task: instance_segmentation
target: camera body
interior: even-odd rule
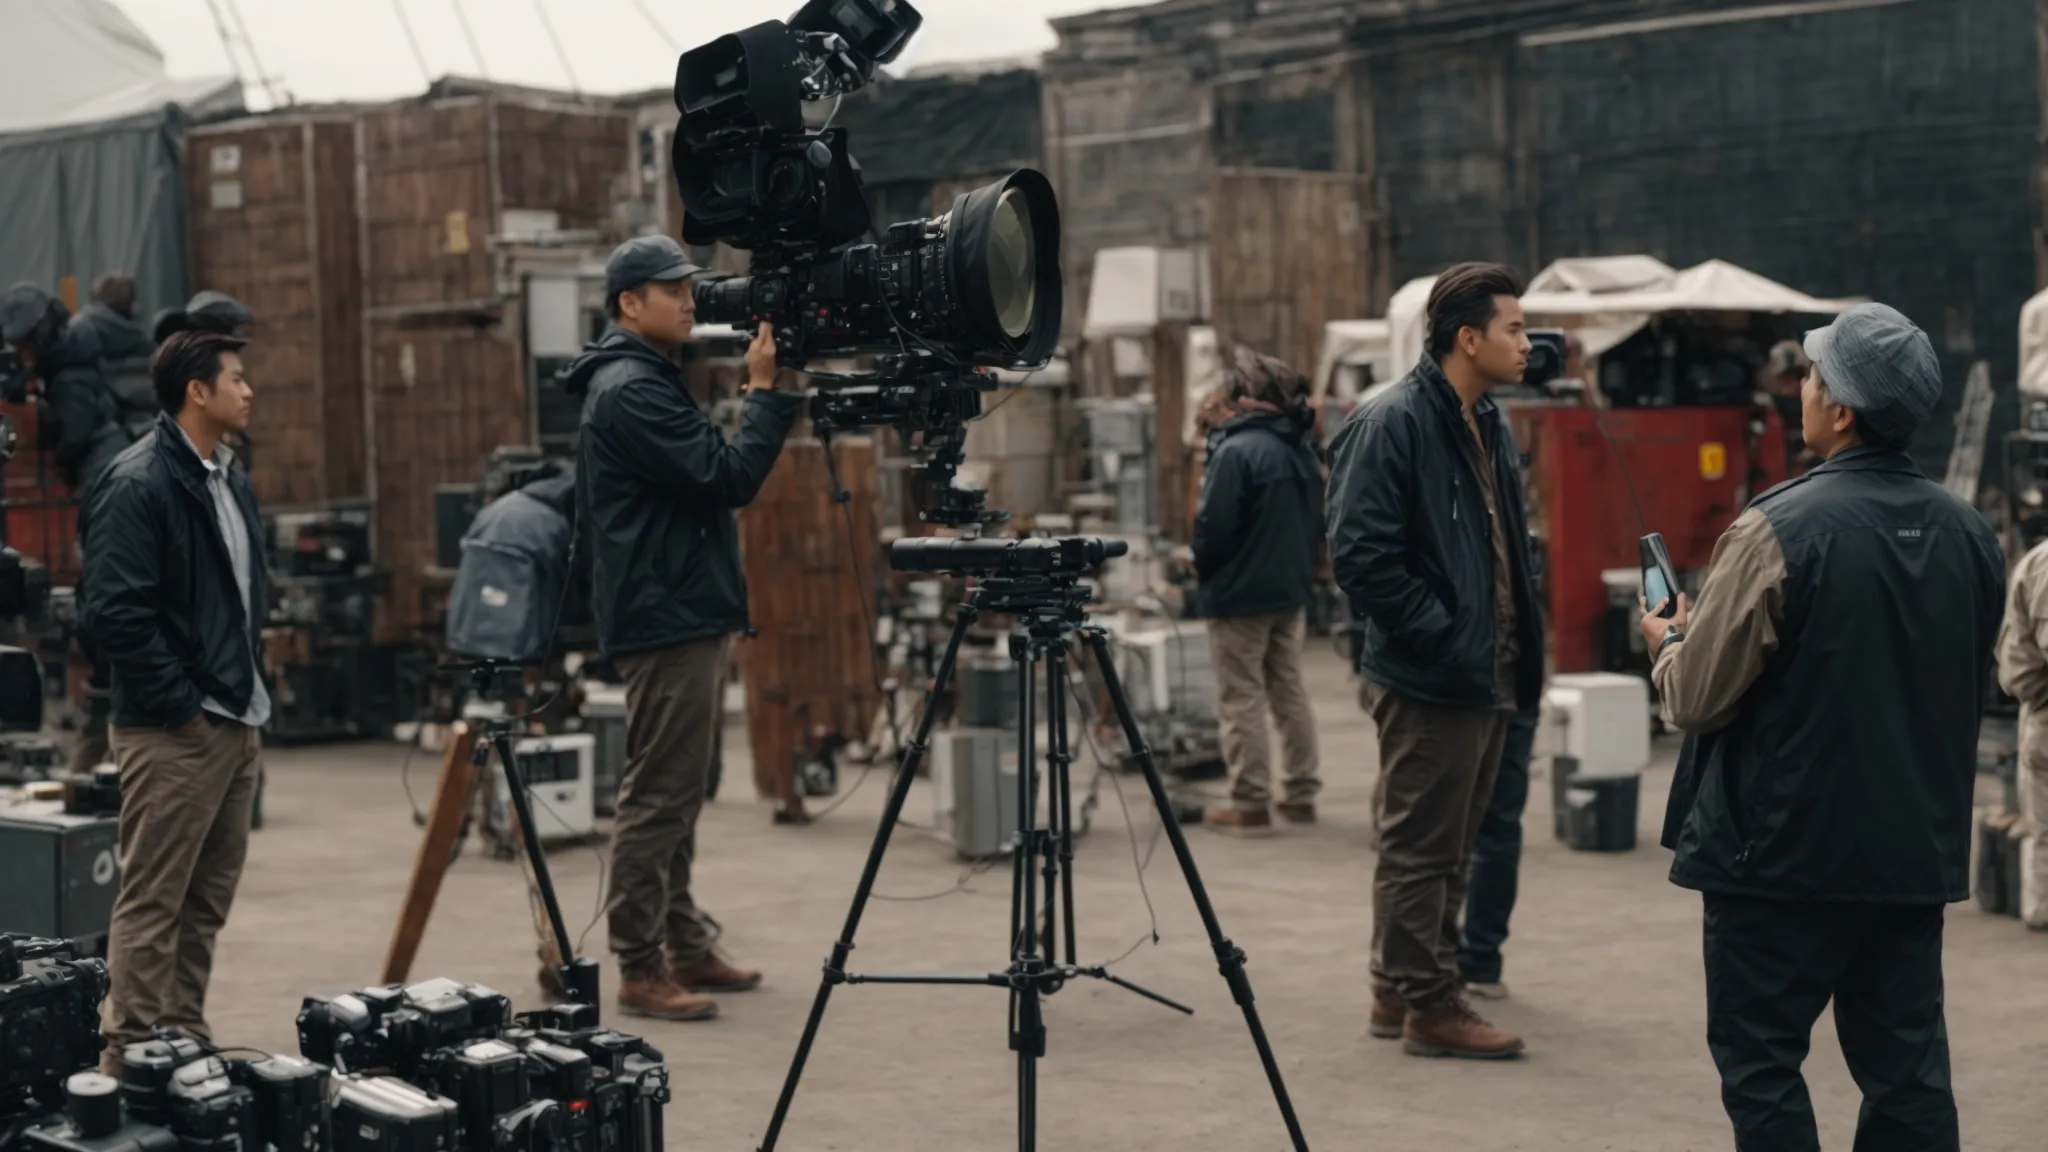
[[[306,997],[297,1021],[302,1056],[350,1072],[391,1072],[408,1079],[417,1076],[431,1059],[445,1058],[445,1050],[496,1037],[511,1021],[510,999],[484,986],[437,979],[409,986],[386,985],[330,998]]]
[[[168,1031],[122,1050],[120,1081],[94,1072],[79,1072],[65,1081],[65,1114],[23,1132],[24,1147],[45,1152],[259,1152],[327,1152],[333,1129],[328,1104],[329,1069],[288,1056],[273,1056],[258,1060],[224,1060],[196,1041]]]
[[[8,1055],[0,1064],[0,1122],[53,1114],[64,1105],[63,1085],[75,1074],[96,1067],[104,1043],[98,1031],[100,1005],[108,989],[106,966],[101,960],[78,957],[76,946],[67,941],[0,934],[0,1046]]]

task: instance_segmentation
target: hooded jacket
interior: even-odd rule
[[[45,439],[45,446],[51,448],[67,485],[83,490],[131,441],[121,428],[116,405],[102,369],[102,342],[93,327],[74,318],[38,352],[35,375],[45,383],[49,415],[54,419],[53,439]]]
[[[1306,434],[1315,421],[1312,409],[1302,405],[1286,412],[1252,412],[1238,415],[1213,430],[1208,439],[1209,456],[1191,543],[1203,614],[1215,619],[1304,610],[1310,604],[1315,556],[1322,542],[1323,470]]]
[[[99,344],[102,370],[122,427],[131,442],[150,432],[159,407],[148,365],[157,344],[140,323],[102,304],[94,303],[81,310],[72,324],[92,331]]]
[[[613,325],[568,367],[565,388],[584,397],[579,436],[579,502],[591,552],[592,603],[601,649],[610,657],[746,631],[749,619],[734,510],[753,501],[772,468],[804,402],[801,394],[756,390],[746,397],[736,438],[730,443],[690,396],[679,367],[636,336]]]
[[[1456,394],[1438,362],[1426,353],[1407,377],[1355,409],[1334,441],[1327,519],[1334,576],[1363,625],[1358,662],[1361,675],[1413,700],[1449,707],[1531,707],[1540,695],[1544,664],[1544,633],[1534,568],[1528,547],[1518,450],[1503,413],[1490,395],[1477,400],[1472,416],[1485,440],[1509,551],[1519,648],[1515,674],[1516,700],[1500,700],[1496,681],[1495,560],[1479,457]]]

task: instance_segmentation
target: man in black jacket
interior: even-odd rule
[[[1520,1054],[1524,1042],[1474,1014],[1458,981],[1455,958],[1467,860],[1483,818],[1514,711],[1535,704],[1543,676],[1542,628],[1526,537],[1517,447],[1488,390],[1521,380],[1529,351],[1517,276],[1498,265],[1465,264],[1440,275],[1427,304],[1428,351],[1405,379],[1355,410],[1334,442],[1327,520],[1334,575],[1364,627],[1359,652],[1361,701],[1377,723],[1381,770],[1376,793],[1380,846],[1375,880],[1372,1033],[1418,1055],[1496,1058]]]
[[[268,600],[261,524],[250,480],[234,468],[222,437],[250,421],[251,389],[242,375],[238,339],[210,333],[181,333],[160,346],[151,364],[163,413],[153,431],[116,457],[92,492],[82,600],[87,629],[112,670],[112,748],[121,775],[121,878],[108,943],[111,984],[102,1020],[109,1058],[161,1025],[208,1038],[204,1006],[216,937],[226,921],[242,871],[260,773],[260,731],[271,710],[260,662],[260,634]]]
[[[709,1019],[717,1013],[711,993],[753,989],[761,974],[737,969],[712,953],[710,930],[689,891],[697,819],[704,802],[721,708],[717,697],[731,637],[749,626],[734,509],[750,504],[766,480],[803,404],[800,390],[780,390],[771,329],[764,324],[746,356],[751,384],[732,444],[689,396],[674,356],[691,333],[694,306],[689,278],[697,272],[675,240],[659,236],[631,240],[614,251],[607,266],[607,309],[614,325],[570,367],[566,387],[585,396],[581,419],[579,480],[593,563],[592,602],[602,649],[618,667],[627,687],[627,751],[613,836],[609,931],[622,974],[618,1003],[626,1013],[668,1019]]]
[[[1800,1070],[1813,1023],[1832,998],[1843,1054],[1864,1096],[1856,1149],[1935,1152],[1960,1146],[1943,1009],[1941,950],[1944,903],[1966,899],[1978,727],[2000,621],[2004,564],[1997,538],[1974,508],[1919,473],[1904,449],[1944,391],[1938,362],[1927,336],[1893,308],[1858,305],[1804,342],[1812,363],[1801,401],[1805,442],[1824,462],[1758,497],[1719,540],[1695,610],[1681,596],[1674,619],[1646,615],[1641,628],[1657,657],[1652,671],[1670,723],[1691,734],[1667,809],[1662,843],[1675,851],[1672,882],[1703,892],[1709,1047],[1723,1078],[1723,1097],[1741,1149],[1818,1150],[1815,1118]]]
[[[112,394],[102,370],[102,348],[97,334],[91,325],[78,324],[62,302],[26,282],[13,285],[0,300],[0,341],[10,345],[32,376],[42,382],[45,401],[43,445],[52,450],[63,479],[75,492],[81,492],[131,441],[121,430]]]
[[[1208,459],[1191,546],[1216,671],[1224,757],[1234,776],[1231,805],[1208,810],[1204,822],[1215,830],[1238,834],[1270,831],[1274,806],[1265,713],[1269,705],[1278,724],[1287,780],[1278,811],[1292,823],[1313,822],[1319,785],[1316,724],[1300,668],[1314,565],[1322,543],[1322,467],[1307,436],[1316,418],[1304,401],[1309,383],[1281,361],[1245,351],[1233,367],[1229,398],[1238,413],[1210,433]]]

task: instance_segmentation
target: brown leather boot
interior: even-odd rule
[[[1205,811],[1203,822],[1213,830],[1227,835],[1244,836],[1258,836],[1270,834],[1274,829],[1270,810],[1263,808],[1248,810],[1227,806],[1210,808]]]
[[[1390,1040],[1401,1039],[1407,1014],[1406,1006],[1397,994],[1389,988],[1375,991],[1370,1020],[1370,1033],[1373,1038]]]
[[[762,982],[762,972],[739,969],[716,957],[708,957],[703,961],[687,966],[671,966],[668,976],[677,986],[695,992],[712,992],[725,993],[752,990]]]
[[[1479,1015],[1460,997],[1448,996],[1429,1006],[1417,1009],[1409,1014],[1403,1027],[1404,1050],[1411,1055],[1476,1059],[1503,1059],[1516,1057],[1524,1051],[1525,1044],[1519,1036],[1493,1026]]]
[[[697,1021],[714,1019],[718,1014],[717,1002],[709,996],[694,994],[679,987],[665,976],[645,977],[625,976],[617,995],[618,1008],[627,1015],[674,1021]]]

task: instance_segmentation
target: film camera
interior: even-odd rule
[[[876,232],[846,132],[807,112],[821,101],[841,99],[872,81],[877,66],[897,59],[924,19],[907,0],[811,0],[786,23],[773,20],[711,41],[680,56],[674,95],[681,116],[671,155],[685,213],[684,240],[697,246],[721,240],[752,252],[750,276],[703,280],[693,287],[698,314],[708,321],[747,325],[774,323],[780,363],[798,369],[823,356],[878,356],[879,370],[865,375],[813,376],[827,387],[813,418],[820,431],[894,425],[931,456],[928,522],[959,525],[1002,519],[950,486],[961,458],[961,428],[982,412],[981,395],[994,385],[978,368],[1042,369],[1056,348],[1063,308],[1059,214],[1054,190],[1043,174],[1027,169],[956,198],[949,212],[934,219],[901,222]]]
[[[286,1055],[229,1060],[204,1044],[169,1030],[160,1030],[154,1039],[126,1046],[121,1055],[119,1079],[93,1071],[77,1072],[64,1082],[64,1114],[24,1131],[20,1146],[29,1152],[325,1152],[333,1144],[329,1094],[331,1072],[326,1067]]]
[[[331,1060],[345,1072],[335,1094],[336,1152],[412,1152],[416,1149],[463,1149],[469,1152],[660,1152],[662,1107],[671,1099],[663,1055],[636,1037],[599,1027],[591,1005],[566,1005],[511,1018],[509,1000],[488,988],[435,979],[410,987],[384,986],[330,998],[308,998],[299,1019],[301,1054],[311,1061]]]
[[[69,1076],[96,1066],[103,1043],[98,1033],[99,1006],[109,986],[103,961],[79,957],[77,946],[69,941],[0,934],[0,1055],[0,1126],[49,1115],[63,1106],[63,1084]]]

